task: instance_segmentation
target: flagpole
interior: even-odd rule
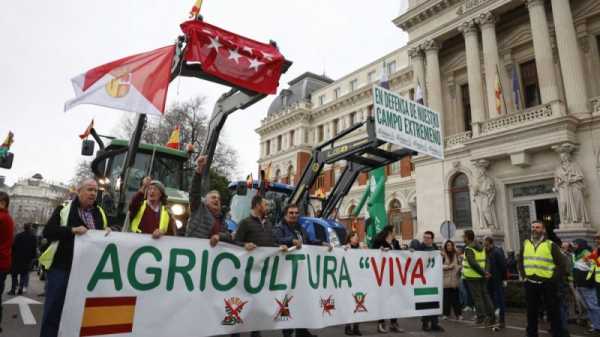
[[[505,113],[508,114],[508,110],[506,105],[506,101],[504,96],[504,92],[500,75],[498,64],[496,64],[496,69],[497,73],[498,81],[500,87],[502,100],[504,105]]]

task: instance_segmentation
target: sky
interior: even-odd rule
[[[16,155],[11,170],[0,169],[8,184],[40,172],[46,180],[66,183],[73,177],[77,163],[86,158],[80,155],[81,141],[78,136],[94,117],[96,130],[102,134],[116,134],[123,115],[131,113],[89,105],[80,105],[65,113],[63,103],[74,96],[70,79],[96,66],[127,56],[169,45],[181,34],[179,24],[187,19],[193,0],[114,0],[92,1],[63,0],[43,1],[5,0],[0,13],[0,41],[3,47],[0,56],[0,138],[4,139],[9,130],[15,133],[15,142],[10,150]],[[205,0],[202,10],[205,21],[225,29],[263,42],[276,41],[282,54],[294,64],[281,78],[279,90],[286,88],[289,81],[308,70],[336,79],[406,44],[407,35],[392,24],[392,20],[404,10],[406,0],[380,0],[369,2],[354,0],[266,0],[254,1],[229,0]],[[241,178],[256,170],[259,153],[259,137],[255,132],[275,96],[269,96],[253,106],[230,116],[221,137],[238,151],[238,172],[233,173],[233,178]],[[215,100],[229,88],[194,78],[183,78],[172,81],[166,104],[200,95],[208,97],[207,112],[212,111]]]

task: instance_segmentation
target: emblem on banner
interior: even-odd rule
[[[224,299],[225,305],[225,309],[226,315],[222,322],[222,325],[234,325],[244,323],[240,315],[244,307],[249,301],[243,301],[237,297],[233,297],[228,299]]]
[[[114,98],[120,98],[126,96],[129,92],[131,84],[131,79],[132,75],[126,68],[122,68],[111,71],[111,73],[114,77],[105,85],[105,89],[108,95]]]
[[[365,305],[366,295],[367,294],[360,292],[358,292],[352,295],[355,301],[355,306],[354,313],[361,312],[366,312],[368,311]]]
[[[292,319],[291,314],[289,307],[289,303],[290,303],[293,297],[294,296],[289,296],[286,294],[282,300],[276,299],[275,300],[277,304],[278,308],[274,318],[275,321],[286,321]]]
[[[321,298],[320,303],[323,310],[323,315],[326,313],[330,315],[331,316],[332,315],[331,311],[335,310],[335,301],[332,296],[331,294],[329,297],[325,299]]]

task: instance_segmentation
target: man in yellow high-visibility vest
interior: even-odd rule
[[[538,319],[540,310],[546,309],[551,326],[552,337],[563,337],[565,332],[560,321],[559,292],[559,285],[565,274],[564,262],[559,247],[548,238],[545,226],[541,221],[534,221],[531,226],[531,238],[524,241],[518,261],[519,270],[524,280],[527,310],[527,337],[538,337]],[[544,304],[545,308],[540,307]]]
[[[130,226],[129,230],[134,233],[151,234],[153,238],[157,239],[164,235],[176,235],[175,223],[167,208],[167,196],[164,185],[159,180],[153,180],[149,177],[145,177],[142,181],[142,185],[140,189],[132,198],[129,207]]]
[[[52,245],[39,257],[40,263],[48,269],[43,317],[40,332],[40,337],[56,337],[58,332],[73,256],[75,236],[83,235],[90,229],[100,230],[105,229],[109,231],[106,215],[101,207],[97,205],[96,201],[98,186],[94,179],[86,179],[79,186],[77,196],[71,201],[57,207],[44,228],[43,235]]]
[[[484,323],[486,327],[492,328],[495,324],[495,318],[493,306],[491,299],[488,293],[486,283],[491,276],[490,269],[490,264],[487,259],[487,255],[485,250],[480,243],[475,241],[475,233],[471,230],[465,230],[463,237],[465,244],[465,257],[463,260],[463,267],[462,276],[466,283],[468,288],[471,293],[478,317],[476,323],[480,324]]]

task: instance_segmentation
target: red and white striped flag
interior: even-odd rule
[[[126,57],[92,69],[72,79],[72,82],[76,96],[75,98],[66,102],[64,107],[65,111],[80,104],[91,104],[133,112],[157,115],[162,115],[164,111],[170,77],[171,68],[176,47],[172,45],[148,52]]]

